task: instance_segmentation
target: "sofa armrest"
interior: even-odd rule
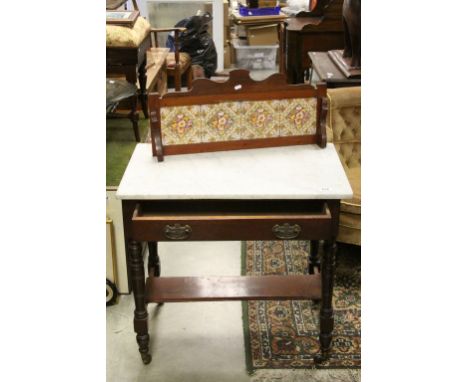
[[[346,88],[328,89],[329,110],[327,118],[327,136],[330,142],[333,142],[337,150],[345,170],[349,168],[360,167],[361,155],[360,145],[361,139],[361,87],[350,87]]]
[[[353,142],[360,141],[361,99],[361,87],[350,87],[346,88],[328,89],[327,94],[329,107],[327,119],[327,136],[329,141],[334,142]]]

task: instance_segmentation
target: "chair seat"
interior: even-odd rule
[[[135,48],[139,46],[144,39],[150,32],[151,28],[149,22],[142,17],[138,17],[134,25],[130,28],[125,26],[111,25],[106,25],[106,47]]]
[[[180,70],[183,72],[190,66],[191,62],[191,58],[189,54],[184,52],[180,52],[179,55]],[[166,60],[166,64],[168,73],[174,72],[176,63],[175,58],[175,54],[174,52],[170,52],[167,57]]]
[[[361,214],[361,171],[360,167],[354,167],[352,168],[345,168],[345,171],[353,191],[353,198],[350,200],[343,200],[341,203],[341,212],[359,215]]]

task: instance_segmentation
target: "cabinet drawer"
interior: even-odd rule
[[[135,240],[148,241],[248,240],[306,240],[323,239],[332,236],[332,219],[330,211],[326,202],[318,203],[308,203],[304,201],[186,201],[182,202],[163,202],[149,207],[142,204],[137,205],[132,218],[132,235]]]

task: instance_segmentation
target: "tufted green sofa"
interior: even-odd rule
[[[327,117],[327,139],[334,144],[353,190],[353,200],[341,201],[340,227],[337,241],[350,244],[361,245],[361,87],[346,88],[328,89],[329,111]]]

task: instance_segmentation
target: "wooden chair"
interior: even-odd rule
[[[157,32],[174,32],[175,52],[170,52],[166,59],[167,73],[167,77],[174,77],[175,91],[181,91],[182,85],[182,76],[185,75],[186,79],[186,84],[188,89],[192,88],[193,72],[191,64],[191,58],[189,54],[184,52],[180,52],[179,34],[185,31],[187,28],[179,27],[175,27],[171,28],[152,28],[150,32],[151,34],[151,41],[152,47],[158,47]]]

